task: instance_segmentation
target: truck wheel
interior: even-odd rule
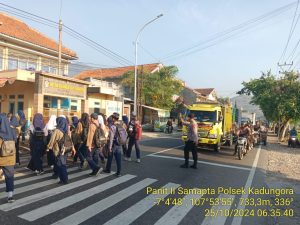
[[[220,148],[220,140],[218,143],[214,145],[214,150],[215,152],[219,152]]]

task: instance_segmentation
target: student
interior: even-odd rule
[[[31,159],[28,165],[28,168],[35,172],[38,176],[44,173],[43,166],[43,157],[46,147],[46,135],[44,131],[45,126],[43,118],[43,115],[39,113],[34,114],[33,123],[34,124],[30,125],[29,131],[30,129],[30,144],[29,144],[31,152]]]
[[[20,137],[22,137],[22,141],[23,145],[25,142],[25,138],[26,128],[27,122],[24,112],[22,110],[18,110],[19,122],[19,123],[21,127],[21,133],[18,138],[18,142],[20,139]]]
[[[71,141],[71,137],[69,136],[68,135],[68,126],[67,121],[66,119],[62,117],[58,117],[57,119],[57,123],[56,128],[52,135],[49,143],[47,147],[47,149],[52,149],[55,157],[55,161],[54,170],[57,173],[52,176],[52,178],[57,178],[58,176],[60,180],[58,184],[66,184],[68,183],[67,162],[67,154],[68,153],[64,152],[64,147],[65,143],[63,143],[64,135],[67,135],[69,138],[69,145],[72,150],[73,154],[75,154],[75,150],[73,145]]]
[[[51,137],[53,133],[56,128],[57,122],[56,124],[56,119],[57,119],[56,115],[51,115],[49,120],[45,127],[45,131],[44,129],[45,134],[47,134],[47,142],[46,144],[48,145],[50,141]],[[47,158],[48,166],[49,166],[53,167],[55,162],[55,158],[54,154],[52,150],[48,150],[50,151],[47,151]]]
[[[126,161],[131,161],[131,154],[133,146],[135,146],[136,154],[136,158],[137,158],[136,162],[139,163],[141,162],[140,152],[140,148],[139,141],[141,140],[142,136],[142,128],[139,121],[138,122],[137,117],[135,113],[133,113],[131,117],[131,119],[128,126],[128,134],[129,140],[127,153],[127,157],[123,159]]]
[[[15,142],[16,154],[16,163],[20,165],[19,148],[19,143],[18,138],[20,134],[20,129],[19,122],[16,116],[12,116],[10,122],[10,126],[12,130],[13,136]]]
[[[98,116],[96,113],[92,113],[91,115],[91,119],[88,133],[86,147],[87,145],[87,160],[92,171],[89,175],[92,176],[96,176],[103,171],[103,168],[99,166],[98,167],[99,157],[99,146],[96,146],[95,143],[95,138],[96,129],[100,129],[100,126],[98,120]]]
[[[106,173],[110,173],[111,171],[111,166],[113,157],[114,155],[117,165],[117,171],[115,175],[119,177],[120,175],[121,177],[121,154],[122,148],[117,139],[117,129],[119,117],[119,114],[117,113],[113,113],[112,117],[111,115],[112,121],[112,123],[110,127],[109,136],[108,146],[109,154],[106,166],[106,169],[102,172]]]
[[[5,178],[7,197],[7,202],[10,203],[14,202],[13,194],[14,188],[14,166],[16,162],[16,157],[14,153],[13,155],[4,157],[0,157],[0,169],[2,169]],[[4,114],[0,114],[0,138],[1,146],[3,141],[13,141],[14,139],[13,135],[8,118]]]

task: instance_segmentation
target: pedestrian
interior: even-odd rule
[[[25,138],[26,130],[27,120],[23,111],[22,110],[18,110],[19,122],[19,123],[21,127],[21,134],[18,138],[18,141],[21,141],[19,140],[21,136],[22,139],[22,144],[26,143],[25,142]]]
[[[128,133],[129,140],[127,152],[127,157],[124,158],[125,161],[131,161],[131,154],[133,146],[135,146],[136,154],[136,162],[139,163],[141,162],[140,149],[139,141],[141,140],[142,136],[142,128],[140,123],[138,119],[137,121],[137,117],[135,113],[134,113],[131,115],[131,119],[129,123],[127,131]]]
[[[109,131],[107,126],[105,125],[104,118],[104,114],[100,113],[99,112],[98,119],[99,125],[103,133],[104,138],[107,140]],[[101,163],[104,164],[105,164],[105,156],[103,152],[103,150],[104,146],[102,146],[99,150],[99,156],[101,160]]]
[[[74,146],[68,133],[68,126],[67,121],[66,119],[62,117],[58,117],[57,119],[57,123],[56,128],[53,133],[50,140],[49,144],[47,145],[47,149],[51,149],[53,151],[55,158],[54,170],[54,174],[52,176],[53,179],[59,178],[60,179],[59,184],[67,184],[68,182],[67,164],[67,160],[68,150],[65,149],[70,149],[75,155],[75,151]]]
[[[197,169],[197,163],[198,157],[197,153],[198,137],[198,127],[197,123],[194,119],[194,114],[192,113],[190,113],[187,118],[187,121],[183,121],[182,117],[181,120],[181,121],[183,125],[187,126],[187,139],[185,143],[184,151],[184,155],[185,163],[179,167],[184,168],[188,168],[189,166],[189,151],[192,151],[193,161],[194,159],[194,164],[191,166],[189,167],[196,169]]]
[[[126,130],[128,129],[129,121],[129,119],[125,113],[122,117],[123,125]],[[124,146],[123,144],[122,147],[124,159],[127,157],[127,151],[128,147],[127,146],[127,142]]]
[[[50,141],[51,137],[53,133],[56,128],[57,122],[56,124],[56,119],[57,119],[56,115],[51,115],[47,124],[46,125],[44,129],[44,133],[47,135],[47,140],[46,144],[48,145]],[[55,158],[54,154],[52,150],[48,150],[50,151],[47,151],[47,160],[48,166],[52,167],[52,168],[54,167],[55,159]]]
[[[45,126],[43,118],[43,115],[39,113],[34,114],[33,123],[29,128],[30,132],[30,144],[29,144],[31,152],[31,159],[28,165],[28,168],[35,172],[38,176],[44,173],[43,166],[43,156],[46,149],[46,137],[47,135],[44,130]]]
[[[85,113],[84,112],[81,116],[81,118],[78,123],[74,134],[73,137],[74,145],[77,152],[77,154],[80,160],[80,164],[79,167],[80,169],[84,169],[87,167],[87,163],[88,164],[86,159],[87,155],[87,149],[86,142],[87,144],[87,139],[89,128],[90,123],[89,114]]]
[[[115,175],[117,176],[121,176],[121,148],[122,148],[118,141],[117,134],[118,131],[116,130],[120,128],[120,124],[118,122],[119,118],[119,114],[117,113],[113,113],[112,117],[111,115],[112,121],[110,122],[112,122],[109,133],[108,148],[108,158],[106,166],[106,169],[102,172],[107,173],[111,173],[111,167],[113,156],[114,156],[116,161],[117,167],[117,171]]]
[[[13,136],[15,142],[16,156],[16,163],[20,165],[20,159],[19,154],[20,156],[19,149],[19,143],[18,138],[20,134],[20,129],[19,122],[16,116],[12,116],[10,122],[10,126],[12,130]]]
[[[76,152],[73,158],[73,163],[76,163],[78,159],[78,148],[80,144],[81,143],[77,140],[79,139],[77,134],[76,133],[76,129],[78,125],[79,121],[78,117],[77,116],[73,116],[71,117],[72,123],[70,127],[70,129],[72,140],[72,141],[74,145]]]
[[[1,145],[0,152],[1,150],[0,159],[0,168],[5,178],[7,197],[7,202],[10,203],[14,202],[13,194],[14,188],[14,166],[16,162],[15,149],[11,149],[13,150],[13,154],[9,156],[1,157],[2,153],[2,150],[3,142],[10,141],[14,141],[14,138],[12,130],[11,130],[9,121],[5,114],[0,114],[0,147]],[[13,143],[12,144],[8,146],[11,146],[11,148],[15,147]]]
[[[98,120],[98,116],[96,113],[92,113],[91,116],[90,124],[87,139],[86,146],[88,151],[87,152],[87,160],[90,167],[92,171],[89,175],[92,176],[96,176],[103,171],[103,168],[98,165],[99,161],[99,151],[101,146],[96,146],[95,142],[97,141],[96,138],[96,132],[97,128],[99,131],[100,127]]]

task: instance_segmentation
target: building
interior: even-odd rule
[[[213,88],[202,88],[198,89],[195,89],[196,93],[197,92],[209,100],[213,101],[217,101],[217,93],[215,89]]]
[[[128,66],[127,67],[107,68],[98,69],[92,70],[87,70],[82,72],[74,77],[83,80],[87,78],[94,78],[99,80],[103,80],[116,83],[118,85],[120,85],[121,81],[125,74],[130,73],[134,73],[135,66]],[[154,73],[158,71],[162,68],[163,68],[163,65],[159,63],[152,63],[154,64],[149,64],[139,65],[138,67],[138,71],[139,75],[142,72]],[[134,95],[133,97],[132,91],[130,91],[129,87],[125,86],[123,86],[124,90],[124,97],[126,98],[133,99]]]
[[[10,112],[14,114],[19,110],[23,110],[27,118],[31,118],[36,112],[43,113],[46,118],[51,114],[78,115],[83,112],[88,110],[87,93],[87,88],[90,83],[88,82],[60,75],[58,65],[58,43],[30,27],[23,22],[10,16],[0,13],[0,108],[0,112]],[[61,74],[68,75],[69,61],[77,59],[76,53],[66,47],[62,47],[62,53]]]

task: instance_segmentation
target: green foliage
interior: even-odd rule
[[[238,94],[252,95],[252,103],[258,105],[263,112],[266,118],[270,121],[280,121],[286,123],[292,120],[298,120],[300,117],[300,83],[298,79],[298,75],[292,72],[286,73],[281,77],[277,79],[270,71],[266,73],[262,73],[262,75],[260,78],[251,80],[248,82],[243,82],[244,87]]]
[[[173,95],[178,95],[183,88],[182,82],[180,80],[176,79],[176,75],[178,71],[177,66],[168,66],[170,67],[165,67],[154,73],[148,73],[144,72],[143,74],[138,76],[138,80],[139,86],[142,86],[141,94],[143,103],[149,106],[165,109],[171,109],[174,105],[173,101],[172,99]],[[129,87],[130,95],[133,96],[134,92],[134,72],[130,72],[125,74],[121,82],[123,86]]]

